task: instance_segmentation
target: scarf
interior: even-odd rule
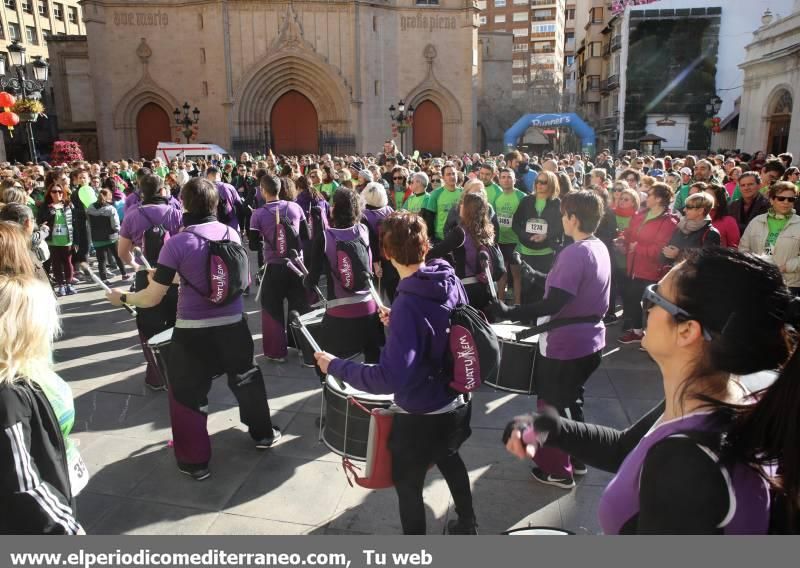
[[[217,221],[216,216],[212,215],[208,215],[206,216],[198,214],[193,214],[187,212],[183,214],[182,220],[182,224],[184,228],[194,225],[199,224],[210,222]]]
[[[161,196],[155,196],[142,204],[150,205],[169,205],[169,201],[168,198]]]
[[[770,217],[778,220],[789,219],[794,215],[794,211],[792,208],[787,215],[780,214],[774,211],[773,207],[770,207],[767,214]]]
[[[621,208],[623,207],[617,207],[613,209],[614,214],[621,217],[632,217],[637,211],[635,207]]]
[[[688,235],[703,228],[711,219],[709,215],[706,215],[706,217],[702,219],[698,220],[690,220],[686,217],[683,217],[679,222],[677,227],[683,234]]]

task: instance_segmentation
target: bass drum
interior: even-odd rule
[[[325,445],[336,454],[355,460],[366,461],[368,453],[371,415],[355,405],[351,404],[348,399],[352,397],[369,411],[379,408],[388,409],[392,404],[392,395],[374,395],[362,392],[336,379],[329,375],[326,379],[323,392],[323,400],[322,415],[324,423],[322,430],[322,440]]]
[[[153,359],[156,363],[157,368],[162,378],[162,384],[169,385],[168,376],[168,370],[167,366],[169,351],[173,334],[174,326],[151,337],[147,342],[147,349],[151,352]]]
[[[313,368],[315,366],[314,351],[305,338],[300,330],[290,325],[296,346],[300,349],[302,364],[307,367]],[[322,320],[325,312],[325,308],[320,308],[299,316],[299,318],[309,331],[313,338],[319,342],[320,333],[322,325]]]
[[[538,350],[538,334],[519,341],[516,338],[516,332],[529,329],[528,326],[505,323],[491,324],[500,344],[501,354],[500,368],[495,379],[485,383],[499,390],[510,392],[530,395],[535,394],[534,373],[534,367]]]

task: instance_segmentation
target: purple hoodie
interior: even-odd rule
[[[394,402],[409,413],[422,414],[438,410],[452,401],[455,396],[447,387],[449,380],[439,374],[448,344],[449,313],[459,302],[467,303],[467,296],[461,283],[451,266],[444,260],[436,259],[428,263],[411,276],[401,280],[391,313],[390,331],[378,365],[369,365],[338,359],[331,362],[328,372],[362,391],[374,394],[394,394]]]

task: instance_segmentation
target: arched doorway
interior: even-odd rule
[[[162,107],[155,103],[150,102],[144,105],[139,111],[136,118],[136,129],[137,133],[139,157],[148,158],[153,158],[159,142],[168,142],[172,141],[172,133],[170,123],[170,119],[167,113]]]
[[[434,155],[438,155],[442,153],[443,149],[443,123],[442,112],[436,104],[429,100],[425,100],[417,106],[414,112],[413,123],[413,149],[422,152],[429,152]]]
[[[787,90],[782,90],[776,97],[770,110],[769,123],[769,130],[767,144],[767,151],[776,155],[780,153],[786,152],[787,149],[793,102],[791,94]]]
[[[299,155],[310,153],[318,153],[319,147],[319,126],[317,112],[314,106],[308,98],[296,91],[290,90],[281,96],[272,107],[270,118],[272,149],[277,154]]]

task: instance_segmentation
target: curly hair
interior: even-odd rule
[[[483,192],[475,192],[473,193],[466,193],[462,196],[461,209],[461,215],[462,225],[466,233],[470,235],[479,245],[493,245],[495,236],[494,229],[489,217],[489,205],[486,197]]]

